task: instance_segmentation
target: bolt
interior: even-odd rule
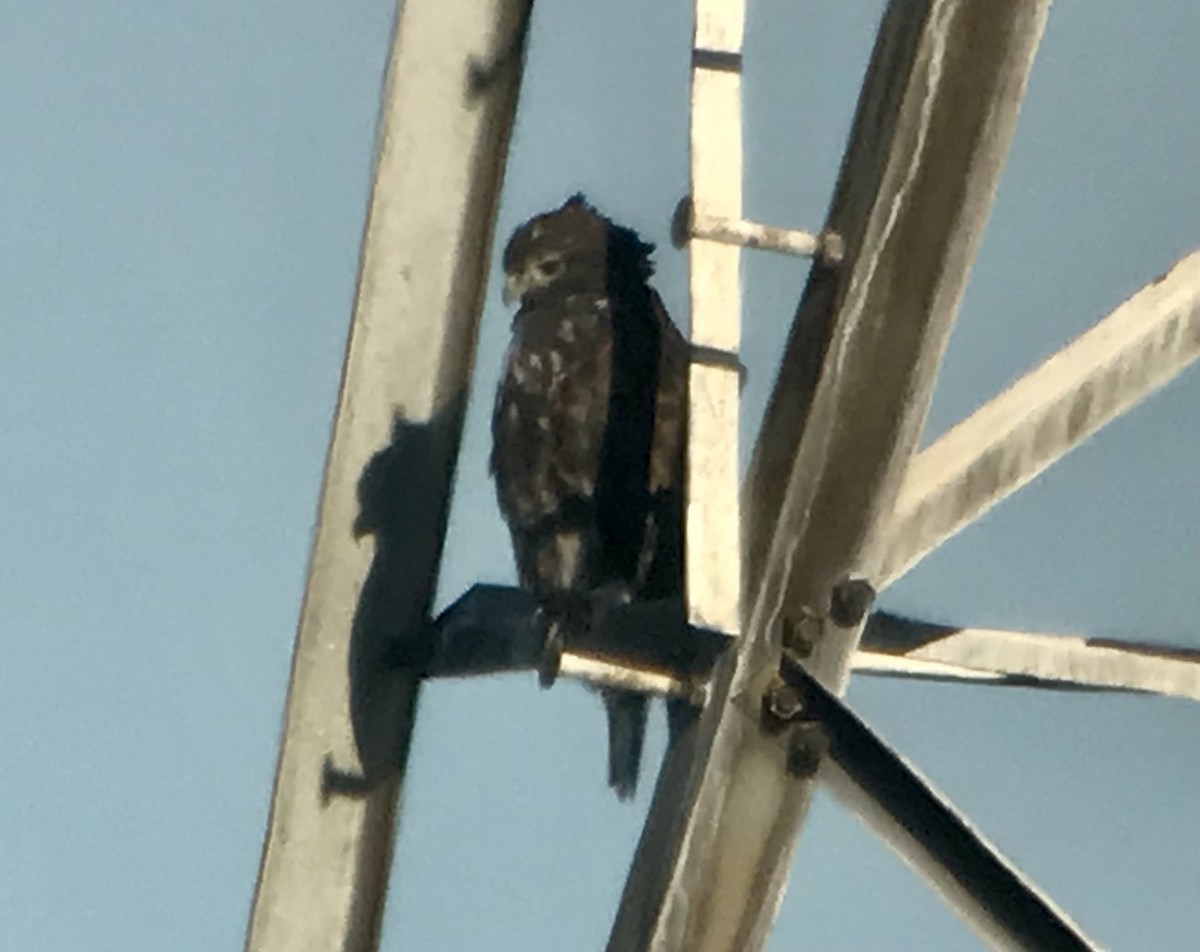
[[[802,715],[804,709],[803,700],[798,689],[777,679],[763,694],[763,716],[764,728],[773,733],[779,733],[786,724],[795,720]]]
[[[828,753],[830,745],[828,734],[817,721],[805,721],[794,726],[789,737],[787,756],[787,770],[797,779],[811,779],[817,774],[822,758]]]
[[[845,244],[841,235],[835,231],[825,230],[819,234],[817,256],[819,263],[829,268],[835,267],[841,264],[845,256]]]
[[[863,578],[849,577],[836,584],[831,591],[829,617],[839,628],[855,628],[862,622],[874,601],[876,593],[870,582]]]
[[[691,196],[687,195],[680,200],[672,217],[671,226],[671,240],[674,247],[681,249],[685,247],[692,237],[693,221],[693,202]]]
[[[782,647],[786,650],[801,658],[807,658],[811,656],[815,646],[809,632],[814,620],[810,614],[803,612],[799,618],[785,617],[782,622]]]

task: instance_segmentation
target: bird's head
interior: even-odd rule
[[[530,293],[557,286],[608,284],[615,279],[642,282],[654,272],[650,257],[654,246],[641,240],[634,231],[615,224],[592,207],[578,192],[558,208],[530,219],[515,230],[506,247],[502,261],[505,274],[504,302],[510,305]]]

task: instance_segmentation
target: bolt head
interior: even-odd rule
[[[789,738],[787,757],[787,770],[797,779],[810,779],[816,776],[823,758],[829,751],[829,739],[824,729],[817,722],[805,722],[794,727]]]
[[[674,247],[678,249],[684,248],[692,237],[693,223],[693,202],[691,196],[687,195],[680,200],[672,217],[671,226],[671,240]]]
[[[782,647],[799,658],[810,658],[815,646],[808,632],[812,620],[806,616],[802,616],[798,619],[785,617],[782,623]]]
[[[842,628],[854,628],[860,624],[870,609],[877,595],[870,582],[863,578],[847,578],[835,585],[831,593],[829,617],[837,625]]]
[[[763,694],[763,724],[771,733],[778,733],[790,722],[800,716],[803,711],[803,699],[797,689],[781,681],[775,681]]]

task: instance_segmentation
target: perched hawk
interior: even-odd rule
[[[688,350],[656,292],[646,282],[653,272],[651,245],[603,216],[577,194],[559,208],[531,219],[515,231],[504,253],[505,301],[520,300],[494,409],[491,465],[501,510],[511,532],[521,585],[535,596],[549,622],[550,637],[569,642],[572,631],[584,630],[598,605],[681,595],[683,583],[683,518]],[[609,725],[609,782],[623,800],[636,790],[647,712],[647,696],[635,692],[604,689]]]

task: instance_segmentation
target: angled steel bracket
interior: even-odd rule
[[[706,695],[706,684],[717,659],[732,639],[712,629],[686,626],[682,602],[678,598],[618,605],[603,613],[594,629],[573,635],[556,661],[559,675],[601,686],[632,688],[650,694],[680,698],[702,706]],[[476,584],[440,614],[430,627],[428,640],[418,655],[410,648],[399,648],[394,660],[398,665],[417,667],[424,678],[459,678],[513,671],[540,670],[545,662],[545,634],[538,607],[531,594],[508,586]]]

